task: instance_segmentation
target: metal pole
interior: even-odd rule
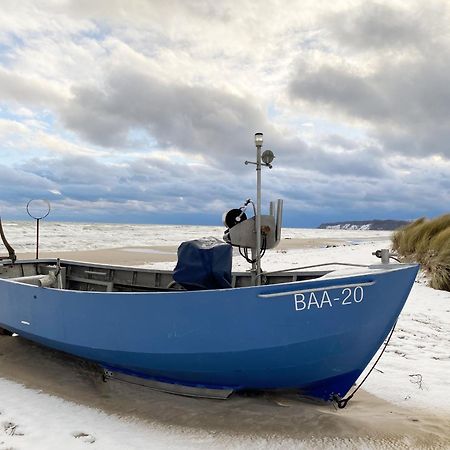
[[[261,145],[257,145],[257,159],[256,163],[257,183],[257,193],[256,216],[256,281],[256,285],[261,285],[261,276],[260,278],[261,270]]]
[[[36,259],[40,258],[39,257],[39,227],[40,219],[36,219]]]

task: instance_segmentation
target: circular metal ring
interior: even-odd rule
[[[29,216],[37,220],[43,219],[48,216],[51,210],[51,206],[49,201],[45,199],[31,199],[27,204],[26,209]],[[44,212],[46,206],[46,212],[42,214],[38,215],[35,215],[30,212],[30,207],[34,206],[31,204],[34,202],[41,202],[46,205],[45,206],[42,211]]]

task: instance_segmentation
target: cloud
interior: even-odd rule
[[[438,154],[450,158],[450,148],[447,144],[450,134],[450,91],[446,75],[450,70],[450,43],[446,37],[430,31],[443,28],[449,17],[448,8],[438,7],[436,12],[432,7],[419,9],[417,3],[407,9],[380,4],[359,7],[329,19],[330,34],[351,51],[346,57],[321,59],[310,62],[304,57],[298,62],[289,84],[289,94],[292,99],[304,102],[312,109],[349,120],[355,124],[363,124],[369,131],[370,135],[382,143],[387,151],[419,155]],[[381,55],[370,60],[365,55],[372,50],[379,51],[381,47]]]
[[[0,178],[0,202],[3,202],[4,206],[12,205],[15,210],[15,214],[25,213],[25,207],[28,201],[34,198],[53,198],[54,196],[51,191],[55,189],[56,184],[42,176],[22,170],[14,169],[3,164],[0,164],[0,171],[2,175]]]
[[[25,125],[18,121],[14,120],[4,119],[0,119],[0,138],[3,139],[14,138],[15,135],[19,133],[27,133],[28,129]]]
[[[106,146],[126,146],[128,134],[132,129],[143,129],[156,139],[160,147],[176,146],[186,152],[201,153],[208,156],[224,152],[224,146],[227,145],[227,153],[238,153],[248,146],[252,131],[262,128],[271,128],[262,112],[250,104],[248,100],[207,86],[192,86],[181,84],[169,84],[150,75],[125,67],[119,67],[109,74],[103,87],[78,85],[73,90],[74,98],[62,113],[63,119],[67,126],[95,144]]]
[[[235,168],[241,173],[245,170],[242,155],[248,155],[248,160],[253,158],[253,132],[262,128],[269,137],[268,142],[280,153],[277,161],[283,164],[298,164],[315,171],[367,177],[379,176],[384,169],[381,160],[374,163],[359,151],[343,155],[330,149],[308,146],[299,138],[286,137],[268,122],[267,116],[253,105],[250,98],[243,98],[221,90],[208,87],[166,83],[147,74],[126,67],[119,67],[109,75],[103,88],[91,86],[79,86],[75,88],[73,100],[62,113],[66,126],[98,146],[127,148],[133,144],[129,139],[130,132],[136,129],[142,129],[155,139],[157,147],[168,149],[174,147],[184,154],[201,154],[210,165],[224,166],[229,170]]]
[[[440,20],[440,15],[446,11],[445,5],[433,2],[429,5],[425,5],[421,2],[411,1],[407,4],[403,2],[385,2],[369,1],[356,6],[346,8],[325,18],[324,21],[333,39],[338,40],[339,44],[363,52],[374,51],[389,51],[398,50],[402,51],[421,46],[434,37],[435,31],[429,24]]]
[[[0,96],[3,101],[10,100],[25,105],[52,106],[59,105],[64,98],[59,89],[55,86],[50,81],[36,77],[25,76],[13,71],[0,67]]]
[[[87,202],[116,202],[118,208],[129,201],[134,201],[160,211],[209,211],[217,198],[229,199],[230,203],[240,202],[245,194],[240,189],[247,187],[252,188],[252,184],[245,180],[240,182],[237,177],[207,165],[170,163],[166,161],[144,156],[126,163],[102,162],[93,157],[69,156],[35,158],[21,165],[17,177],[23,182],[29,173],[41,180],[47,180],[48,190],[58,196],[68,200],[72,199]],[[58,201],[63,200],[53,196]],[[183,202],[179,201],[182,196]]]

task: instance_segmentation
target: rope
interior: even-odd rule
[[[256,262],[256,259],[251,259],[248,254],[248,248],[239,246],[239,252],[242,257],[249,263],[252,264]],[[262,247],[260,253],[260,257],[261,259],[264,255],[266,251],[267,245],[267,237],[263,235],[262,243]]]
[[[335,394],[332,399],[337,405],[340,410],[346,407],[348,403],[363,384],[375,368],[380,359],[387,347],[395,329],[397,322],[397,320],[393,326],[387,339],[382,350],[382,351],[369,371],[361,382],[352,393],[346,398],[340,398],[340,395]]]

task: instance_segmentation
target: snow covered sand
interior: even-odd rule
[[[113,382],[103,383],[98,372],[79,361],[36,346],[19,338],[0,338],[4,379],[0,379],[1,404],[0,409],[0,448],[35,449],[80,449],[91,442],[92,448],[107,449],[187,448],[217,448],[268,449],[275,448],[332,449],[365,448],[369,449],[400,448],[447,448],[448,415],[398,407],[362,391],[346,410],[337,410],[330,406],[299,402],[292,393],[245,396],[235,396],[226,401],[186,398],[153,391],[146,388]]]
[[[332,407],[299,402],[292,393],[236,396],[226,402],[184,398],[111,382],[104,384],[95,368],[78,360],[37,346],[18,337],[0,337],[0,449],[28,449],[91,448],[107,449],[182,448],[374,448],[450,448],[450,294],[427,288],[421,277],[414,287],[390,344],[376,369],[345,410],[336,410]],[[284,234],[283,246],[267,253],[263,261],[266,270],[334,261],[369,263],[375,261],[370,252],[387,245],[389,233],[330,230],[287,230]],[[127,228],[122,225],[85,225],[89,230],[89,239],[82,233],[79,250],[105,248],[101,243],[105,234],[111,236],[115,247],[138,247],[140,251],[128,251],[130,255],[146,254],[144,245],[173,247],[182,240],[211,235],[221,236],[221,227],[172,227],[136,226],[139,230],[122,233]],[[77,236],[79,224],[44,224],[53,228],[41,245],[50,250],[74,250],[72,236]],[[33,233],[23,232],[24,225],[19,223],[15,228],[23,228],[13,239],[6,225],[8,239],[23,250],[32,250],[28,243]],[[155,252],[150,252],[151,258],[147,263],[149,267],[173,268],[173,261],[162,261]],[[235,257],[236,269],[245,270],[247,265]],[[63,228],[58,240],[54,234],[58,228]]]

